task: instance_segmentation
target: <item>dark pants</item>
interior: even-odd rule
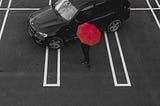
[[[89,56],[89,52],[90,46],[85,44],[81,43],[82,52],[83,52],[85,60],[89,63],[90,61]]]

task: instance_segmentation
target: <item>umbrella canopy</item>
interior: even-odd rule
[[[83,23],[85,24],[82,24],[78,26],[77,35],[81,42],[90,46],[92,46],[98,43],[99,43],[101,34],[97,27],[93,25],[88,23]]]

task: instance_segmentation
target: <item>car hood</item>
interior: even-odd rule
[[[32,25],[37,31],[48,34],[50,36],[51,36],[55,35],[58,30],[66,24],[66,21],[51,7],[53,6],[48,6],[44,8],[31,14],[30,17],[30,21]]]

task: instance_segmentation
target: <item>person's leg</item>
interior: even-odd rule
[[[82,51],[84,55],[85,60],[81,62],[84,63],[86,62],[88,65],[90,61],[89,56],[89,52],[90,46],[89,46],[85,44],[81,44]]]

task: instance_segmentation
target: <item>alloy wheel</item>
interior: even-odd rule
[[[118,30],[120,26],[121,22],[120,20],[115,20],[113,21],[109,24],[108,29],[110,32],[114,32]]]
[[[53,38],[49,43],[49,47],[53,49],[58,49],[62,47],[63,45],[63,40],[60,38]]]

